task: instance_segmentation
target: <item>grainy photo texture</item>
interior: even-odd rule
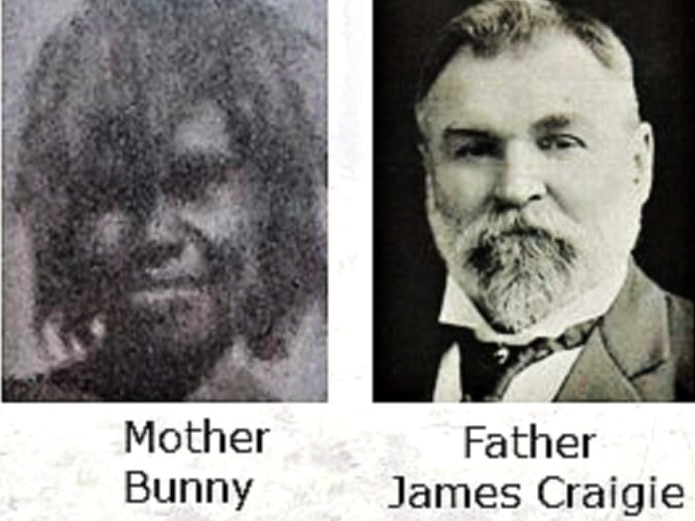
[[[5,76],[21,75],[22,92],[7,109],[17,117],[6,119],[4,268],[3,400],[228,401],[321,401],[326,399],[325,76],[325,4],[320,0],[297,0],[292,5],[307,17],[294,16],[278,2],[243,0],[84,0],[47,32],[25,71],[6,60]],[[31,10],[30,3],[5,1],[5,56],[18,56],[10,52],[21,36],[12,30],[14,21]]]
[[[690,4],[676,1],[633,8],[619,2],[554,2],[546,0],[484,0],[476,2],[440,2],[422,7],[388,4],[376,10],[376,142],[376,205],[376,274],[375,399],[394,401],[687,401],[694,399],[694,383],[692,296],[692,177],[682,138],[694,138],[685,128],[693,110],[688,101],[681,106],[688,119],[671,118],[653,107],[670,94],[664,86],[685,92],[692,52],[686,44]],[[417,9],[448,20],[426,46],[417,76],[393,64],[393,33],[408,38],[407,19],[411,30],[428,24]],[[652,55],[643,72],[618,30],[588,12],[593,5],[643,44],[641,51]],[[409,94],[408,112],[377,108],[397,94],[394,79],[400,77],[399,89]],[[643,214],[658,224],[659,230],[640,242]],[[661,40],[640,29],[639,18],[659,28]],[[681,163],[655,162],[655,153],[667,156],[680,151]],[[399,116],[412,121],[411,131],[394,131]],[[655,250],[665,259],[650,279]],[[647,214],[647,202],[656,191],[658,211]],[[439,268],[424,267],[430,259]],[[643,86],[647,108],[641,105]],[[680,101],[676,93],[668,103]]]

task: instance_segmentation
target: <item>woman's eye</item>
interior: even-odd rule
[[[180,161],[172,165],[168,175],[162,184],[164,191],[175,198],[184,201],[189,201],[197,199],[203,196],[208,187],[216,183],[223,181],[227,170],[227,164],[223,161],[214,161],[189,160],[185,161]]]

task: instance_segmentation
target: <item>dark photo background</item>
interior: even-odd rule
[[[374,398],[379,401],[418,399],[419,391],[410,387],[425,366],[437,363],[438,357],[431,333],[437,318],[446,275],[431,239],[424,212],[424,178],[415,144],[417,135],[412,108],[418,74],[435,33],[448,20],[472,2],[457,0],[376,0],[374,8],[374,277],[375,321]],[[691,167],[695,154],[695,139],[692,70],[695,66],[695,3],[691,0],[566,0],[562,4],[585,9],[610,25],[627,45],[635,64],[637,88],[643,117],[654,125],[656,156],[652,194],[644,210],[642,232],[634,254],[644,271],[665,289],[692,299],[694,295],[693,207],[695,187],[695,176]]]

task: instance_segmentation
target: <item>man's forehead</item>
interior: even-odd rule
[[[519,124],[528,126],[556,114],[572,115],[572,119],[599,117],[633,108],[636,103],[632,83],[602,65],[589,49],[572,36],[554,32],[540,37],[520,47],[503,51],[496,57],[476,57],[468,47],[458,50],[435,81],[427,95],[417,108],[418,122],[425,133],[432,131],[440,133],[448,126],[472,124],[499,126]]]

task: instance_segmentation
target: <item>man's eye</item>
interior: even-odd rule
[[[496,142],[484,140],[472,140],[472,141],[460,144],[455,147],[453,153],[456,158],[466,159],[470,159],[490,157],[496,157],[499,152],[499,148]]]
[[[566,134],[560,134],[558,135],[552,135],[543,137],[538,140],[538,145],[541,150],[552,151],[563,151],[575,148],[587,148],[583,140],[575,136]]]

